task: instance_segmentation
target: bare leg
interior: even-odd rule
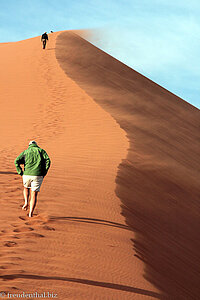
[[[32,217],[33,213],[34,210],[37,202],[37,198],[38,192],[34,191],[31,190],[31,195],[30,206],[29,217]]]
[[[29,197],[29,188],[25,188],[25,186],[23,192],[25,203],[22,208],[23,210],[27,210]]]
[[[45,49],[46,45],[46,40],[43,40],[43,49]]]

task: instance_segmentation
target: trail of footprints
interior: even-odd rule
[[[25,251],[34,251],[29,248],[29,243],[35,243],[35,239],[41,238],[45,238],[45,235],[38,232],[42,230],[55,231],[55,229],[48,224],[49,220],[39,215],[32,218],[21,216],[19,218],[19,222],[15,223],[12,223],[10,228],[5,230],[0,230],[0,281],[6,282],[10,280],[9,288],[7,284],[3,291],[0,287],[0,293],[2,292],[6,294],[13,292],[14,294],[19,289],[13,285],[12,280],[5,276],[15,274],[26,273],[22,268],[24,258],[20,256]]]

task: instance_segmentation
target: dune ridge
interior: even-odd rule
[[[199,110],[170,92],[123,64],[89,43],[75,32],[63,32],[58,36],[56,46],[56,56],[65,73],[71,78],[99,104],[112,115],[126,133],[130,144],[127,158],[120,164],[117,179],[116,195],[122,200],[122,213],[126,218],[127,223],[135,233],[133,244],[136,255],[145,265],[145,272],[144,277],[162,291],[162,297],[169,299],[198,299],[200,294],[199,285],[199,255],[200,251],[199,234],[199,219],[200,215],[199,202],[200,191],[199,184],[199,173],[200,169],[199,156],[200,145],[199,140],[199,133],[200,123]]]
[[[0,173],[1,188],[0,193],[1,208],[0,213],[0,277],[1,291],[8,293],[36,292],[40,293],[47,292],[57,294],[59,299],[151,299],[160,297],[159,291],[151,284],[143,278],[143,262],[133,256],[131,240],[134,236],[121,213],[120,201],[115,192],[118,166],[127,154],[128,142],[124,132],[110,114],[103,109],[61,69],[55,54],[57,37],[61,33],[52,33],[46,51],[42,49],[40,37],[14,43],[3,44],[0,48],[0,65],[1,99],[0,106],[2,117],[0,121],[1,140]],[[46,150],[52,161],[52,166],[41,190],[34,217],[30,220],[21,209],[23,203],[21,178],[16,173],[13,162],[17,155],[26,148],[31,139],[36,140],[40,146]]]

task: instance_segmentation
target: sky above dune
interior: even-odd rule
[[[6,42],[17,41],[40,35],[44,32],[77,29],[95,29],[89,39],[93,43],[100,48],[129,66],[139,72],[161,85],[193,105],[200,108],[200,57],[199,53],[200,45],[200,21],[199,17],[200,9],[200,4],[199,0],[170,0],[166,1],[162,0],[78,0],[74,1],[64,0],[36,0],[32,1],[28,0],[0,0],[1,7],[0,14],[0,42]]]

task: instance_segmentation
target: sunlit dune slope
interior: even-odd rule
[[[57,294],[57,299],[151,299],[160,298],[160,293],[156,287],[143,277],[144,271],[144,262],[137,258],[131,241],[135,236],[122,215],[119,187],[116,194],[116,178],[119,166],[126,157],[129,144],[125,131],[111,114],[94,101],[93,96],[88,94],[88,90],[65,73],[59,65],[61,59],[67,59],[59,44],[60,40],[58,32],[49,35],[47,49],[43,50],[39,37],[15,43],[0,44],[0,109],[1,113],[0,124],[1,139],[0,158],[0,205],[0,291],[18,294],[23,292],[30,293],[36,292],[40,294],[46,292]],[[44,148],[50,156],[52,164],[42,186],[34,217],[30,220],[25,212],[20,209],[23,203],[21,176],[17,175],[14,166],[14,160],[28,145],[28,141],[35,139],[40,147]],[[97,88],[96,83],[91,83],[88,79],[88,88],[97,91],[105,99],[107,86],[105,80],[105,91]],[[77,53],[77,47],[61,41],[61,45],[68,48],[68,55],[72,57]],[[118,180],[129,182],[130,176],[126,178],[118,176]],[[103,59],[104,53],[100,51],[97,55]],[[78,69],[71,65],[71,73]],[[74,42],[80,37],[72,35]],[[121,116],[121,110],[113,103]],[[90,50],[91,45],[84,41]],[[113,85],[118,85],[115,78]],[[85,67],[86,76],[88,71]]]

